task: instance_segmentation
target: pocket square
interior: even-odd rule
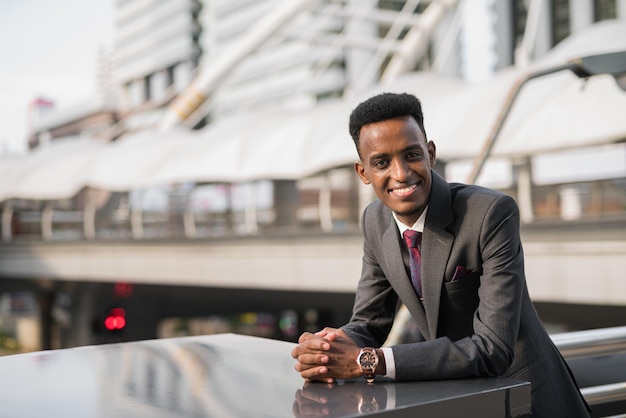
[[[460,265],[458,266],[457,266],[454,274],[451,280],[451,282],[459,281],[460,280],[464,278],[468,273],[465,267],[461,265]]]

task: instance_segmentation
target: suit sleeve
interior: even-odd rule
[[[479,303],[472,320],[474,335],[452,342],[446,335],[429,341],[410,344],[405,344],[392,347],[396,365],[396,380],[428,380],[501,375],[506,372],[513,360],[514,349],[520,325],[521,309],[525,286],[523,266],[523,254],[519,234],[519,212],[516,204],[510,196],[502,195],[494,200],[486,211],[483,217],[469,217],[478,220],[477,231],[482,273],[478,291]]]

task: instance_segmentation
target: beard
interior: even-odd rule
[[[423,208],[422,208],[417,207],[406,211],[394,211],[397,217],[414,217],[417,219],[423,210]]]

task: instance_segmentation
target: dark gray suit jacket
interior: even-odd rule
[[[349,324],[342,327],[355,342],[362,346],[381,346],[388,336],[400,301],[408,308],[421,334],[420,342],[392,346],[396,368],[396,380],[428,380],[488,376],[502,376],[532,382],[532,417],[588,417],[584,402],[567,366],[546,332],[530,300],[524,274],[524,258],[519,232],[519,212],[515,201],[505,194],[477,186],[449,184],[433,171],[432,187],[421,246],[423,303],[419,300],[411,284],[403,259],[403,247],[399,232],[390,210],[378,201],[371,203],[363,213],[364,250],[362,274],[357,289],[353,315]],[[460,265],[468,272],[465,276],[452,279]]]

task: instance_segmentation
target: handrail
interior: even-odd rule
[[[565,359],[569,360],[577,358],[611,354],[622,352],[626,352],[626,326],[604,328],[550,335],[553,341]],[[626,382],[615,383],[581,388],[581,393],[590,406],[612,403],[626,400]]]
[[[602,385],[591,387],[582,388],[581,393],[590,406],[591,406],[626,400],[626,382]]]
[[[564,358],[569,359],[599,355],[616,353],[617,352],[626,351],[626,326],[615,327],[571,332],[551,335],[552,339]]]

